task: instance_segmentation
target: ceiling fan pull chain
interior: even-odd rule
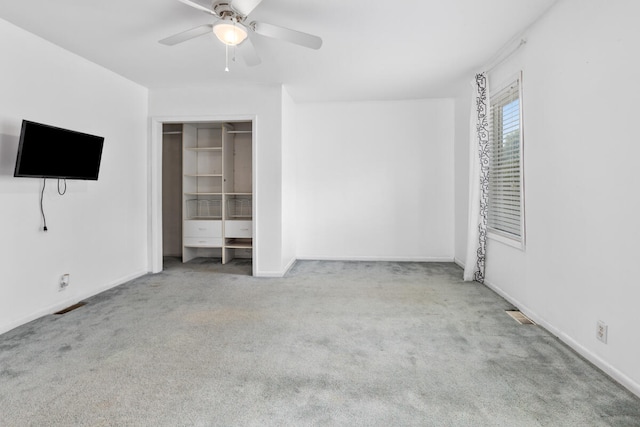
[[[228,44],[225,44],[225,72],[229,72],[228,50]]]

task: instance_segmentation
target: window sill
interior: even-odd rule
[[[505,234],[490,230],[487,230],[487,239],[493,240],[515,248],[524,251],[525,247],[524,239],[518,240],[511,237]]]

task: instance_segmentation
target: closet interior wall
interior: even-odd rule
[[[182,257],[182,142],[182,124],[165,124],[163,128],[162,161],[162,200],[163,256],[178,257]]]

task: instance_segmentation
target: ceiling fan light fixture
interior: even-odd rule
[[[213,26],[213,32],[220,41],[225,44],[230,46],[234,46],[238,45],[244,41],[247,37],[247,32],[242,26],[238,26],[234,24],[225,21],[221,21]]]

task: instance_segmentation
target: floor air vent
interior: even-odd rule
[[[54,313],[56,315],[66,314],[67,313],[83,306],[86,305],[86,302],[80,302],[63,309],[59,311]]]
[[[520,324],[526,324],[535,325],[535,322],[534,322],[518,310],[507,310],[506,313]]]

